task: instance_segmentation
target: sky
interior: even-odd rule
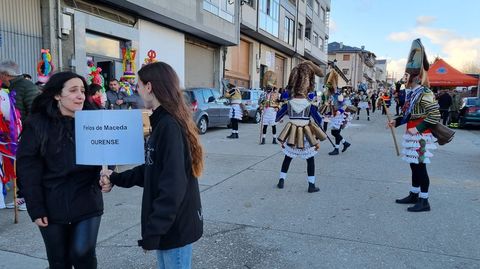
[[[436,57],[440,57],[461,71],[472,65],[480,68],[480,0],[458,0],[454,1],[438,0],[331,0],[329,42],[341,42],[345,45],[357,47],[365,46],[365,49],[374,53],[378,59],[387,59],[387,67],[388,75],[394,74],[397,79],[401,77],[404,72],[406,61],[413,39],[420,38],[425,48],[429,62],[433,62]]]

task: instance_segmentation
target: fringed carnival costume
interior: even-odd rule
[[[232,139],[239,139],[238,124],[240,120],[241,122],[243,115],[242,102],[242,98],[241,93],[239,89],[235,87],[232,87],[225,92],[224,97],[225,97],[230,100],[230,116],[231,122],[232,132],[230,136],[227,136],[227,138]]]
[[[4,185],[16,178],[15,164],[14,166],[16,152],[18,144],[18,139],[21,129],[20,113],[15,107],[15,91],[10,92],[8,89],[0,88],[0,209],[6,207],[5,203],[6,189]]]
[[[367,114],[367,120],[370,121],[370,116],[369,118],[371,102],[369,95],[367,93],[367,87],[364,82],[359,85],[358,95],[358,99],[359,103],[358,102],[357,120],[359,120],[360,111],[363,109],[365,109]]]
[[[331,133],[335,138],[335,149],[328,155],[338,155],[339,153],[340,144],[343,144],[342,152],[344,152],[352,145],[341,136],[341,130],[347,127],[352,118],[351,113],[356,113],[356,108],[353,106],[347,106],[343,94],[337,89],[338,81],[338,75],[335,70],[332,69],[327,75],[325,79],[326,83],[325,84],[326,89],[325,94],[325,103],[322,107],[321,111],[325,118],[327,118],[330,123],[331,129]]]
[[[419,38],[413,41],[406,67],[406,73],[403,80],[406,84],[406,90],[407,94],[403,110],[404,116],[395,119],[395,128],[406,123],[406,132],[403,138],[403,142],[402,159],[410,164],[412,175],[412,186],[409,195],[402,199],[397,199],[396,202],[402,204],[415,204],[407,209],[413,212],[430,211],[430,207],[428,200],[429,177],[427,172],[426,165],[432,156],[431,150],[435,149],[434,138],[430,128],[439,123],[440,117],[439,107],[436,101],[433,93],[429,88],[427,73],[429,65],[425,51]]]
[[[264,76],[264,91],[265,91],[260,100],[260,107],[262,110],[262,123],[263,127],[262,134],[261,144],[265,144],[265,139],[268,126],[271,126],[273,138],[272,143],[277,145],[276,136],[276,118],[277,112],[280,106],[280,96],[278,92],[274,89],[276,84],[276,77],[275,73],[271,71],[267,71]]]
[[[322,120],[321,116],[318,111],[318,108],[307,99],[307,94],[309,90],[314,88],[315,80],[315,75],[322,76],[323,74],[322,70],[310,61],[305,61],[296,66],[291,72],[287,86],[291,93],[291,99],[282,105],[281,109],[277,112],[276,121],[280,121],[285,115],[288,115],[289,121],[282,130],[278,138],[281,143],[285,157],[281,169],[280,178],[277,185],[278,188],[283,189],[289,166],[293,158],[298,157],[307,160],[308,190],[309,193],[318,192],[319,188],[315,186],[315,168],[314,157],[317,153],[320,145],[318,140],[322,141],[326,139],[326,135],[320,128]]]

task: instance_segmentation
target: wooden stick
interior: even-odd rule
[[[14,162],[14,166],[15,176],[13,180],[14,188],[13,187],[14,193],[14,201],[13,199],[14,205],[14,224],[17,224],[18,222],[18,214],[17,197],[17,189],[16,172],[16,159]],[[1,193],[0,195],[2,195]]]
[[[265,108],[264,109],[259,111],[261,111],[261,119],[259,123],[260,123],[260,129],[259,144],[261,144],[263,132],[263,123]]]
[[[399,149],[395,134],[394,129],[395,128],[390,126],[390,128],[394,143],[396,151],[397,156],[401,156],[400,155]],[[382,103],[384,110],[385,108],[387,118],[389,123],[392,121],[390,120],[392,120],[387,107],[384,99],[382,97]]]

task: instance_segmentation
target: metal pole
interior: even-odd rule
[[[477,97],[480,97],[480,74],[479,72],[478,78],[477,93]]]

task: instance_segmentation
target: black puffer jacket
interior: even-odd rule
[[[101,167],[97,166],[76,165],[74,129],[74,118],[62,117],[56,124],[41,114],[32,114],[24,125],[17,153],[17,173],[18,179],[21,183],[26,201],[28,213],[33,221],[38,218],[47,216],[50,223],[72,223],[103,214],[103,199],[99,184],[99,174]],[[47,142],[42,145],[41,140],[47,136]]]
[[[185,135],[177,121],[163,108],[159,107],[155,110],[150,119],[153,130],[147,145],[146,163],[119,174],[113,173],[110,178],[111,182],[115,185],[126,187],[139,186],[144,187],[143,193],[141,219],[142,240],[138,244],[143,248],[149,250],[159,249],[163,250],[181,247],[196,241],[203,235],[203,220],[198,182],[192,174],[191,159],[189,149]]]

